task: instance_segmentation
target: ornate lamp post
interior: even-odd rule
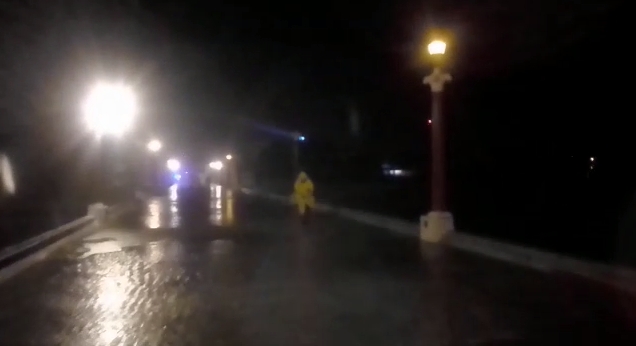
[[[431,74],[424,78],[423,83],[430,86],[431,94],[431,146],[432,150],[431,161],[431,209],[428,214],[421,217],[420,224],[420,236],[422,240],[433,242],[441,242],[448,234],[454,230],[454,224],[452,215],[448,209],[446,197],[446,160],[444,118],[442,110],[444,85],[452,80],[451,75],[443,71],[440,65],[436,65]],[[434,60],[439,62],[444,56],[446,49],[446,42],[436,39],[428,44],[428,52]]]

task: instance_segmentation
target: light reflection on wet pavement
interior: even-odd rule
[[[185,204],[191,204],[192,200],[182,204],[179,198],[180,191],[174,184],[169,190],[168,196],[161,198],[157,197],[149,199],[146,206],[144,221],[145,227],[151,229],[176,229],[186,227],[182,223],[183,215],[193,217],[189,210],[183,210]],[[219,185],[211,185],[209,191],[196,191],[199,193],[204,193],[209,197],[206,202],[199,200],[196,202],[206,203],[208,207],[206,211],[207,219],[210,225],[221,226],[230,226],[234,221],[234,192],[228,189],[224,189]],[[199,224],[201,220],[193,220]]]
[[[302,229],[289,208],[249,198],[212,186],[209,191],[175,190],[163,198],[150,199],[135,221],[100,231],[0,285],[0,340],[3,345],[360,345],[606,345],[633,345],[628,322],[620,315],[620,308],[630,308],[627,301],[615,296],[613,301],[575,280],[562,278],[455,251],[422,246],[414,240],[325,215],[318,215],[311,226]]]

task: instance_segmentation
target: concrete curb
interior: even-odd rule
[[[564,272],[577,275],[588,279],[608,284],[625,291],[636,294],[636,271],[629,269],[591,262],[540,250],[506,243],[463,233],[454,233],[447,244],[455,248],[523,266],[529,267],[546,272]],[[316,211],[332,213],[375,227],[386,229],[400,235],[419,238],[419,224],[376,214],[352,209],[334,206],[322,203],[316,203]],[[292,204],[291,198],[253,189],[244,188],[240,190],[245,194],[252,195],[287,204]]]
[[[56,250],[68,243],[81,237],[86,236],[100,227],[100,222],[91,212],[97,206],[94,205],[89,208],[89,215],[80,218],[31,238],[23,241],[17,244],[6,247],[0,251],[0,263],[10,262],[0,268],[0,283],[10,278],[39,261],[44,259]],[[108,207],[101,205],[103,211],[101,217],[106,218],[116,217],[124,210],[123,207]]]

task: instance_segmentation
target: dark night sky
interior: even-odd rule
[[[542,138],[546,146],[576,147],[582,151],[593,151],[607,140],[616,140],[617,121],[625,119],[620,95],[626,92],[595,89],[594,80],[625,80],[613,72],[603,75],[608,68],[624,66],[625,17],[618,1],[515,1],[492,0],[472,1],[430,1],[304,2],[164,1],[136,0],[106,1],[55,0],[44,2],[8,1],[4,6],[3,65],[5,124],[28,122],[35,112],[49,117],[68,117],[67,124],[77,122],[77,105],[88,84],[101,76],[124,76],[139,88],[144,109],[139,128],[162,136],[184,148],[194,138],[200,143],[224,141],[237,119],[246,118],[287,130],[297,129],[323,140],[336,140],[346,132],[348,106],[354,102],[360,109],[364,134],[375,139],[377,146],[396,153],[426,149],[426,130],[424,124],[428,111],[428,90],[420,83],[429,67],[417,59],[424,33],[433,28],[443,28],[453,33],[450,68],[456,78],[447,96],[448,112],[453,119],[458,141],[486,147],[505,142],[532,143]],[[598,123],[599,116],[610,121]]]
[[[212,151],[232,151],[232,142],[251,148],[265,148],[265,140],[244,134],[246,128],[301,130],[312,141],[340,142],[346,137],[348,108],[353,102],[359,110],[365,147],[376,159],[402,161],[425,169],[430,140],[426,121],[430,113],[429,91],[421,82],[432,67],[418,58],[426,32],[440,27],[453,35],[448,49],[449,67],[454,79],[445,95],[445,114],[448,118],[450,201],[461,222],[484,231],[496,229],[507,235],[511,224],[537,239],[547,239],[568,228],[565,244],[586,231],[590,246],[596,247],[600,229],[612,229],[636,189],[636,166],[630,160],[636,141],[631,103],[632,39],[629,25],[633,20],[623,0],[488,0],[264,2],[121,0],[7,0],[0,3],[0,151],[7,147],[18,169],[33,175],[28,184],[35,190],[48,188],[55,181],[80,181],[85,171],[77,167],[91,151],[92,140],[81,122],[80,105],[90,86],[97,80],[123,79],[137,90],[142,111],[132,134],[125,137],[143,142],[153,135],[165,140],[167,155],[193,153],[208,161]],[[371,167],[370,160],[340,160],[341,167],[327,163],[342,150],[343,146],[312,156],[333,177],[349,168],[355,178]],[[401,202],[426,211],[426,178],[417,177],[418,187],[406,186]],[[594,173],[590,179],[589,156],[596,157]],[[278,160],[265,157],[274,167],[290,157]],[[560,222],[543,228],[550,217]],[[260,131],[272,138],[274,131]]]
[[[178,37],[202,55],[196,76],[187,82],[192,107],[215,113],[214,118],[244,116],[288,129],[297,128],[326,139],[346,131],[347,106],[351,100],[360,106],[365,133],[373,133],[384,146],[409,147],[422,141],[422,122],[428,111],[427,89],[420,82],[428,67],[416,59],[423,33],[435,27],[444,27],[453,33],[452,68],[456,80],[449,110],[468,109],[466,116],[496,123],[496,132],[523,131],[513,119],[523,119],[527,131],[542,131],[551,121],[561,137],[590,137],[590,130],[599,131],[590,110],[607,106],[610,96],[600,95],[593,88],[593,71],[623,58],[621,54],[611,55],[601,49],[608,44],[620,51],[621,25],[619,4],[606,1],[580,3],[576,1],[519,1],[512,5],[507,1],[373,1],[362,4],[338,2],[303,3],[275,2],[251,4],[192,2],[190,6],[182,2],[166,1],[148,8],[158,15],[156,20],[170,29],[172,37]],[[582,99],[589,103],[581,108]]]

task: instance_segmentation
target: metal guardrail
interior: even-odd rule
[[[40,244],[49,242],[53,239],[57,239],[60,235],[64,235],[71,231],[87,226],[95,220],[92,216],[85,216],[54,229],[46,231],[39,235],[25,240],[17,244],[11,245],[0,250],[0,263],[2,263],[9,258],[13,257],[17,254],[24,252]]]
[[[619,267],[587,261],[536,249],[510,244],[468,234],[455,232],[446,244],[455,248],[512,263],[548,272],[566,272],[610,285],[632,293],[636,294],[636,271],[629,268]],[[386,229],[401,235],[412,237],[419,237],[419,225],[414,223],[363,211],[317,203],[316,211],[328,212],[372,226]],[[291,198],[255,189],[249,189],[243,188],[242,193],[264,197],[271,200],[286,203],[291,203]]]
[[[39,235],[25,240],[16,244],[8,246],[0,250],[0,268],[3,268],[24,258],[79,231],[91,226],[98,226],[97,218],[109,218],[118,216],[124,210],[124,206],[107,207],[102,205],[96,205],[102,208],[103,214],[98,216],[94,213],[96,204],[88,208],[90,209],[88,215],[72,221],[59,227],[46,231]]]

